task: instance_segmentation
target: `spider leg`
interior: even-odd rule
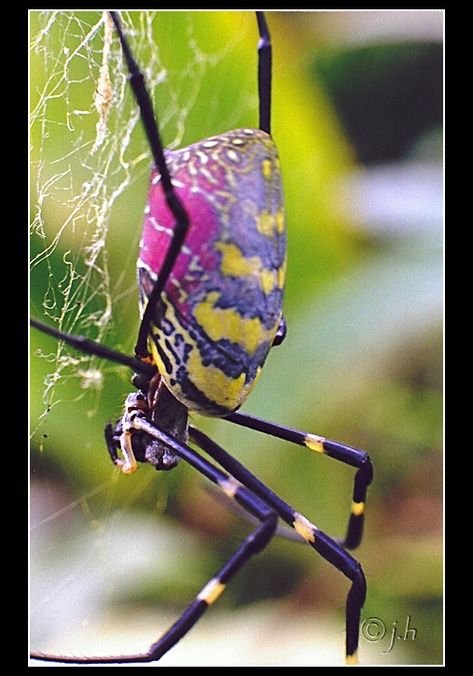
[[[129,80],[138,107],[155,164],[161,175],[161,183],[167,204],[175,219],[171,242],[154,286],[149,297],[140,325],[135,351],[136,356],[146,359],[149,355],[147,345],[150,328],[158,301],[165,287],[185,239],[190,224],[188,214],[174,188],[166,162],[158,125],[149,93],[146,87],[143,74],[134,58],[127,40],[124,34],[118,12],[110,10],[110,15],[118,34],[129,73]],[[271,91],[271,75],[272,53],[269,30],[263,12],[256,12],[260,40],[258,44],[258,80],[260,129],[270,134]]]
[[[284,316],[282,316],[277,332],[273,340],[272,347],[280,345],[284,341],[287,334],[287,324]]]
[[[269,31],[267,25],[264,13],[260,11],[256,12],[260,39],[258,45],[258,83],[259,105],[259,128],[269,134],[271,133],[271,88],[272,66],[272,50]]]
[[[110,457],[113,463],[117,464],[119,457],[118,452],[118,448],[120,448],[119,435],[122,433],[121,426],[118,432],[118,425],[114,427],[111,423],[107,423],[104,429],[104,434],[107,447]]]
[[[143,74],[135,60],[123,31],[118,12],[111,11],[110,15],[117,31],[129,73],[129,81],[138,106],[154,162],[161,176],[161,183],[167,204],[175,219],[172,238],[157,280],[148,298],[148,302],[141,321],[135,351],[136,357],[148,357],[147,343],[150,326],[157,303],[165,286],[180,251],[189,227],[189,217],[180,199],[174,189],[169,171],[166,162],[157,122],[151,99],[146,87]]]
[[[145,375],[147,380],[152,378],[156,373],[156,367],[150,364],[107,347],[98,342],[79,335],[69,334],[34,318],[30,318],[30,325],[42,332],[63,341],[79,351],[86,354],[90,354],[129,367],[132,371]]]
[[[144,432],[165,443],[178,455],[220,488],[225,494],[233,499],[260,522],[256,529],[248,536],[218,572],[201,590],[179,618],[145,653],[132,655],[97,657],[83,657],[52,655],[32,652],[31,657],[38,660],[68,663],[106,664],[117,663],[136,663],[157,661],[185,635],[221,594],[229,582],[250,557],[262,550],[269,542],[273,536],[276,528],[277,518],[275,511],[249,489],[245,487],[201,456],[194,450],[166,434],[142,417],[138,416],[134,419],[134,428]]]
[[[233,423],[277,437],[308,448],[314,451],[328,456],[357,469],[354,480],[352,503],[345,539],[339,541],[342,547],[349,549],[354,549],[358,547],[362,540],[367,489],[373,478],[373,469],[371,461],[367,453],[353,447],[344,445],[338,442],[260,419],[243,413],[233,413],[225,418]]]
[[[296,530],[312,548],[348,578],[352,582],[346,601],[346,658],[347,664],[355,664],[357,660],[360,616],[366,595],[366,581],[361,565],[338,543],[320,530],[304,516],[295,510],[267,487],[238,461],[202,432],[192,427],[188,427],[190,438],[215,460],[238,481],[271,506],[280,518]]]

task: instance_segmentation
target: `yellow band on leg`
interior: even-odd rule
[[[358,663],[358,651],[356,651],[351,655],[347,655],[346,658],[346,664],[349,665],[357,665]]]
[[[207,584],[201,591],[198,595],[196,599],[203,601],[209,605],[213,604],[215,601],[221,594],[224,590],[226,585],[217,578],[214,578],[207,583]]]
[[[351,511],[353,515],[358,516],[362,515],[364,512],[365,507],[365,503],[363,502],[352,502],[352,507]]]
[[[302,515],[298,513],[294,513],[294,517],[293,526],[296,531],[302,538],[308,542],[315,542],[315,535],[316,527],[307,519]]]
[[[232,477],[229,477],[220,481],[219,481],[218,485],[227,496],[233,498],[236,494],[241,486],[240,482],[239,482]]]
[[[311,434],[306,434],[304,441],[304,444],[310,449],[317,452],[321,453],[325,453],[324,444],[326,438]]]

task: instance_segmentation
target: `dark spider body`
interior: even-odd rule
[[[188,409],[171,394],[158,374],[150,382],[146,391],[140,390],[127,396],[124,407],[124,414],[114,427],[109,423],[105,429],[105,438],[113,462],[122,467],[123,473],[131,473],[124,468],[118,453],[127,442],[124,437],[129,426],[137,415],[158,424],[161,429],[185,444],[188,440]],[[180,458],[172,450],[169,446],[143,432],[136,432],[129,437],[132,453],[137,462],[150,464],[157,470],[171,470],[178,464]]]

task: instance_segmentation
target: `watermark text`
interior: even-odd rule
[[[388,649],[382,651],[383,654],[390,653],[396,644],[397,640],[407,641],[416,639],[417,635],[417,629],[412,626],[412,615],[407,615],[406,619],[403,623],[399,623],[396,619],[389,627],[382,619],[375,617],[371,617],[362,621],[360,629],[362,637],[369,642],[374,643],[381,642],[385,637],[389,643]]]

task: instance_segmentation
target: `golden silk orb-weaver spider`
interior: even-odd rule
[[[131,367],[136,391],[127,397],[123,416],[104,430],[111,461],[125,474],[134,474],[140,462],[150,464],[157,470],[170,470],[184,460],[258,521],[258,525],[201,590],[176,622],[143,653],[107,656],[66,656],[32,651],[32,657],[42,661],[83,664],[109,664],[155,662],[180,641],[220,595],[246,562],[269,544],[280,519],[290,526],[306,543],[351,581],[346,603],[346,657],[349,664],[356,661],[360,615],[366,595],[366,581],[361,567],[348,551],[361,542],[367,488],[372,479],[372,465],[366,452],[327,439],[238,412],[255,384],[271,348],[285,340],[286,326],[282,310],[286,271],[286,230],[283,193],[278,153],[271,135],[271,39],[264,12],[255,12],[258,31],[258,73],[259,127],[230,130],[177,150],[165,150],[142,71],[136,61],[118,12],[109,12],[127,65],[131,86],[154,160],[137,267],[141,320],[133,358],[80,336],[71,335],[32,319],[32,326],[82,351]],[[311,449],[355,468],[352,508],[345,537],[342,542],[330,537],[263,483],[208,436],[188,422],[189,411],[213,416]],[[206,457],[190,446],[189,441],[204,451]]]

